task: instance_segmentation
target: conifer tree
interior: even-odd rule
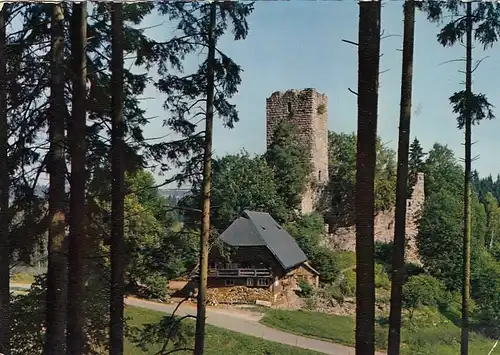
[[[412,96],[413,64],[414,37],[415,27],[415,4],[413,0],[406,0],[404,4],[404,23],[402,65],[401,88],[400,114],[398,148],[398,162],[396,186],[395,227],[393,249],[391,293],[388,343],[388,355],[400,355],[401,331],[402,303],[402,294],[405,277],[406,219],[406,205],[408,186],[409,151],[410,141],[410,131]]]
[[[381,6],[380,1],[360,1],[359,5],[358,50],[358,102],[356,176],[355,204],[356,214],[356,353],[366,355],[375,354],[375,288],[374,271],[375,265],[374,254],[375,250],[374,241],[375,188],[377,130],[380,47],[380,32]]]
[[[48,248],[48,259],[46,309],[46,338],[44,354],[65,354],[66,335],[67,305],[67,251],[66,228],[66,195],[65,191],[66,175],[65,146],[65,113],[64,90],[64,9],[61,3],[52,4],[51,25],[51,59],[50,66],[51,70],[49,132],[50,150],[48,160],[48,171],[50,176],[49,197],[49,214],[50,218]]]
[[[0,89],[0,224],[1,228],[0,235],[0,352],[6,355],[10,355],[10,290],[9,283],[11,254],[10,239],[10,225],[9,210],[10,188],[10,171],[8,161],[8,152],[9,144],[8,140],[9,132],[9,127],[7,117],[7,87],[6,83],[7,55],[6,22],[8,15],[8,11],[9,5],[0,4],[0,81],[3,85]]]
[[[85,287],[84,286],[84,271],[85,225],[86,195],[85,191],[86,187],[86,87],[86,62],[87,6],[86,2],[73,4],[71,19],[71,39],[72,71],[70,76],[72,80],[72,115],[68,124],[69,152],[71,162],[70,185],[70,203],[68,263],[68,311],[67,334],[67,348],[68,354],[84,354],[84,317],[83,308]]]

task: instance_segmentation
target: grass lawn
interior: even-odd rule
[[[205,353],[208,355],[225,355],[229,354],[246,355],[279,355],[283,354],[290,355],[319,355],[319,353],[312,351],[284,345],[245,335],[207,325],[206,344]],[[129,325],[134,325],[138,326],[159,321],[165,314],[160,312],[127,306],[126,309],[126,316],[130,318]],[[125,355],[154,354],[162,348],[160,344],[146,352],[136,347],[127,340],[125,344]],[[175,354],[183,355],[192,354],[192,352],[176,352]],[[185,321],[190,323],[194,326],[194,322],[190,321]]]
[[[412,321],[406,321],[402,333],[402,353],[408,355],[455,355],[460,353],[459,349],[460,329],[447,319],[436,311],[428,310],[414,316]],[[354,347],[355,339],[354,333],[355,323],[352,317],[330,315],[316,312],[272,310],[267,312],[261,322],[269,326],[292,333],[326,340]],[[472,333],[470,340],[470,354],[487,354],[492,347],[494,342],[479,335]],[[387,338],[387,325],[376,324],[376,343],[379,350],[385,349]]]

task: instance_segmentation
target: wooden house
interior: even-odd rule
[[[219,287],[241,286],[266,288],[276,293],[291,289],[296,289],[300,280],[307,282],[310,286],[318,286],[319,278],[319,273],[309,264],[308,259],[293,237],[285,230],[268,213],[245,210],[243,214],[232,223],[219,237],[219,242],[210,250],[209,259],[208,288]]]

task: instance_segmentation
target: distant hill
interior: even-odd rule
[[[166,197],[177,202],[182,198],[187,195],[191,193],[190,189],[183,188],[185,189],[177,188],[179,189],[159,189],[158,191],[161,196]],[[43,186],[39,185],[35,187],[35,195],[39,196],[40,197],[44,196],[48,189],[48,186]],[[12,199],[15,196],[11,196]],[[69,187],[67,187],[68,189],[69,191]]]
[[[180,189],[159,189],[158,191],[161,196],[166,197],[177,202],[182,198],[187,195],[191,193],[191,189],[182,189],[178,188]]]

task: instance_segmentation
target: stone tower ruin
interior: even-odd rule
[[[328,183],[328,115],[327,111],[328,103],[328,97],[311,88],[302,90],[289,90],[285,92],[274,92],[266,101],[267,137],[267,147],[271,143],[272,135],[277,124],[282,121],[286,120],[294,125],[298,128],[299,139],[309,149],[311,162],[313,167],[311,176],[302,199],[301,212],[305,214],[313,211],[318,197],[318,192],[322,185]]]

